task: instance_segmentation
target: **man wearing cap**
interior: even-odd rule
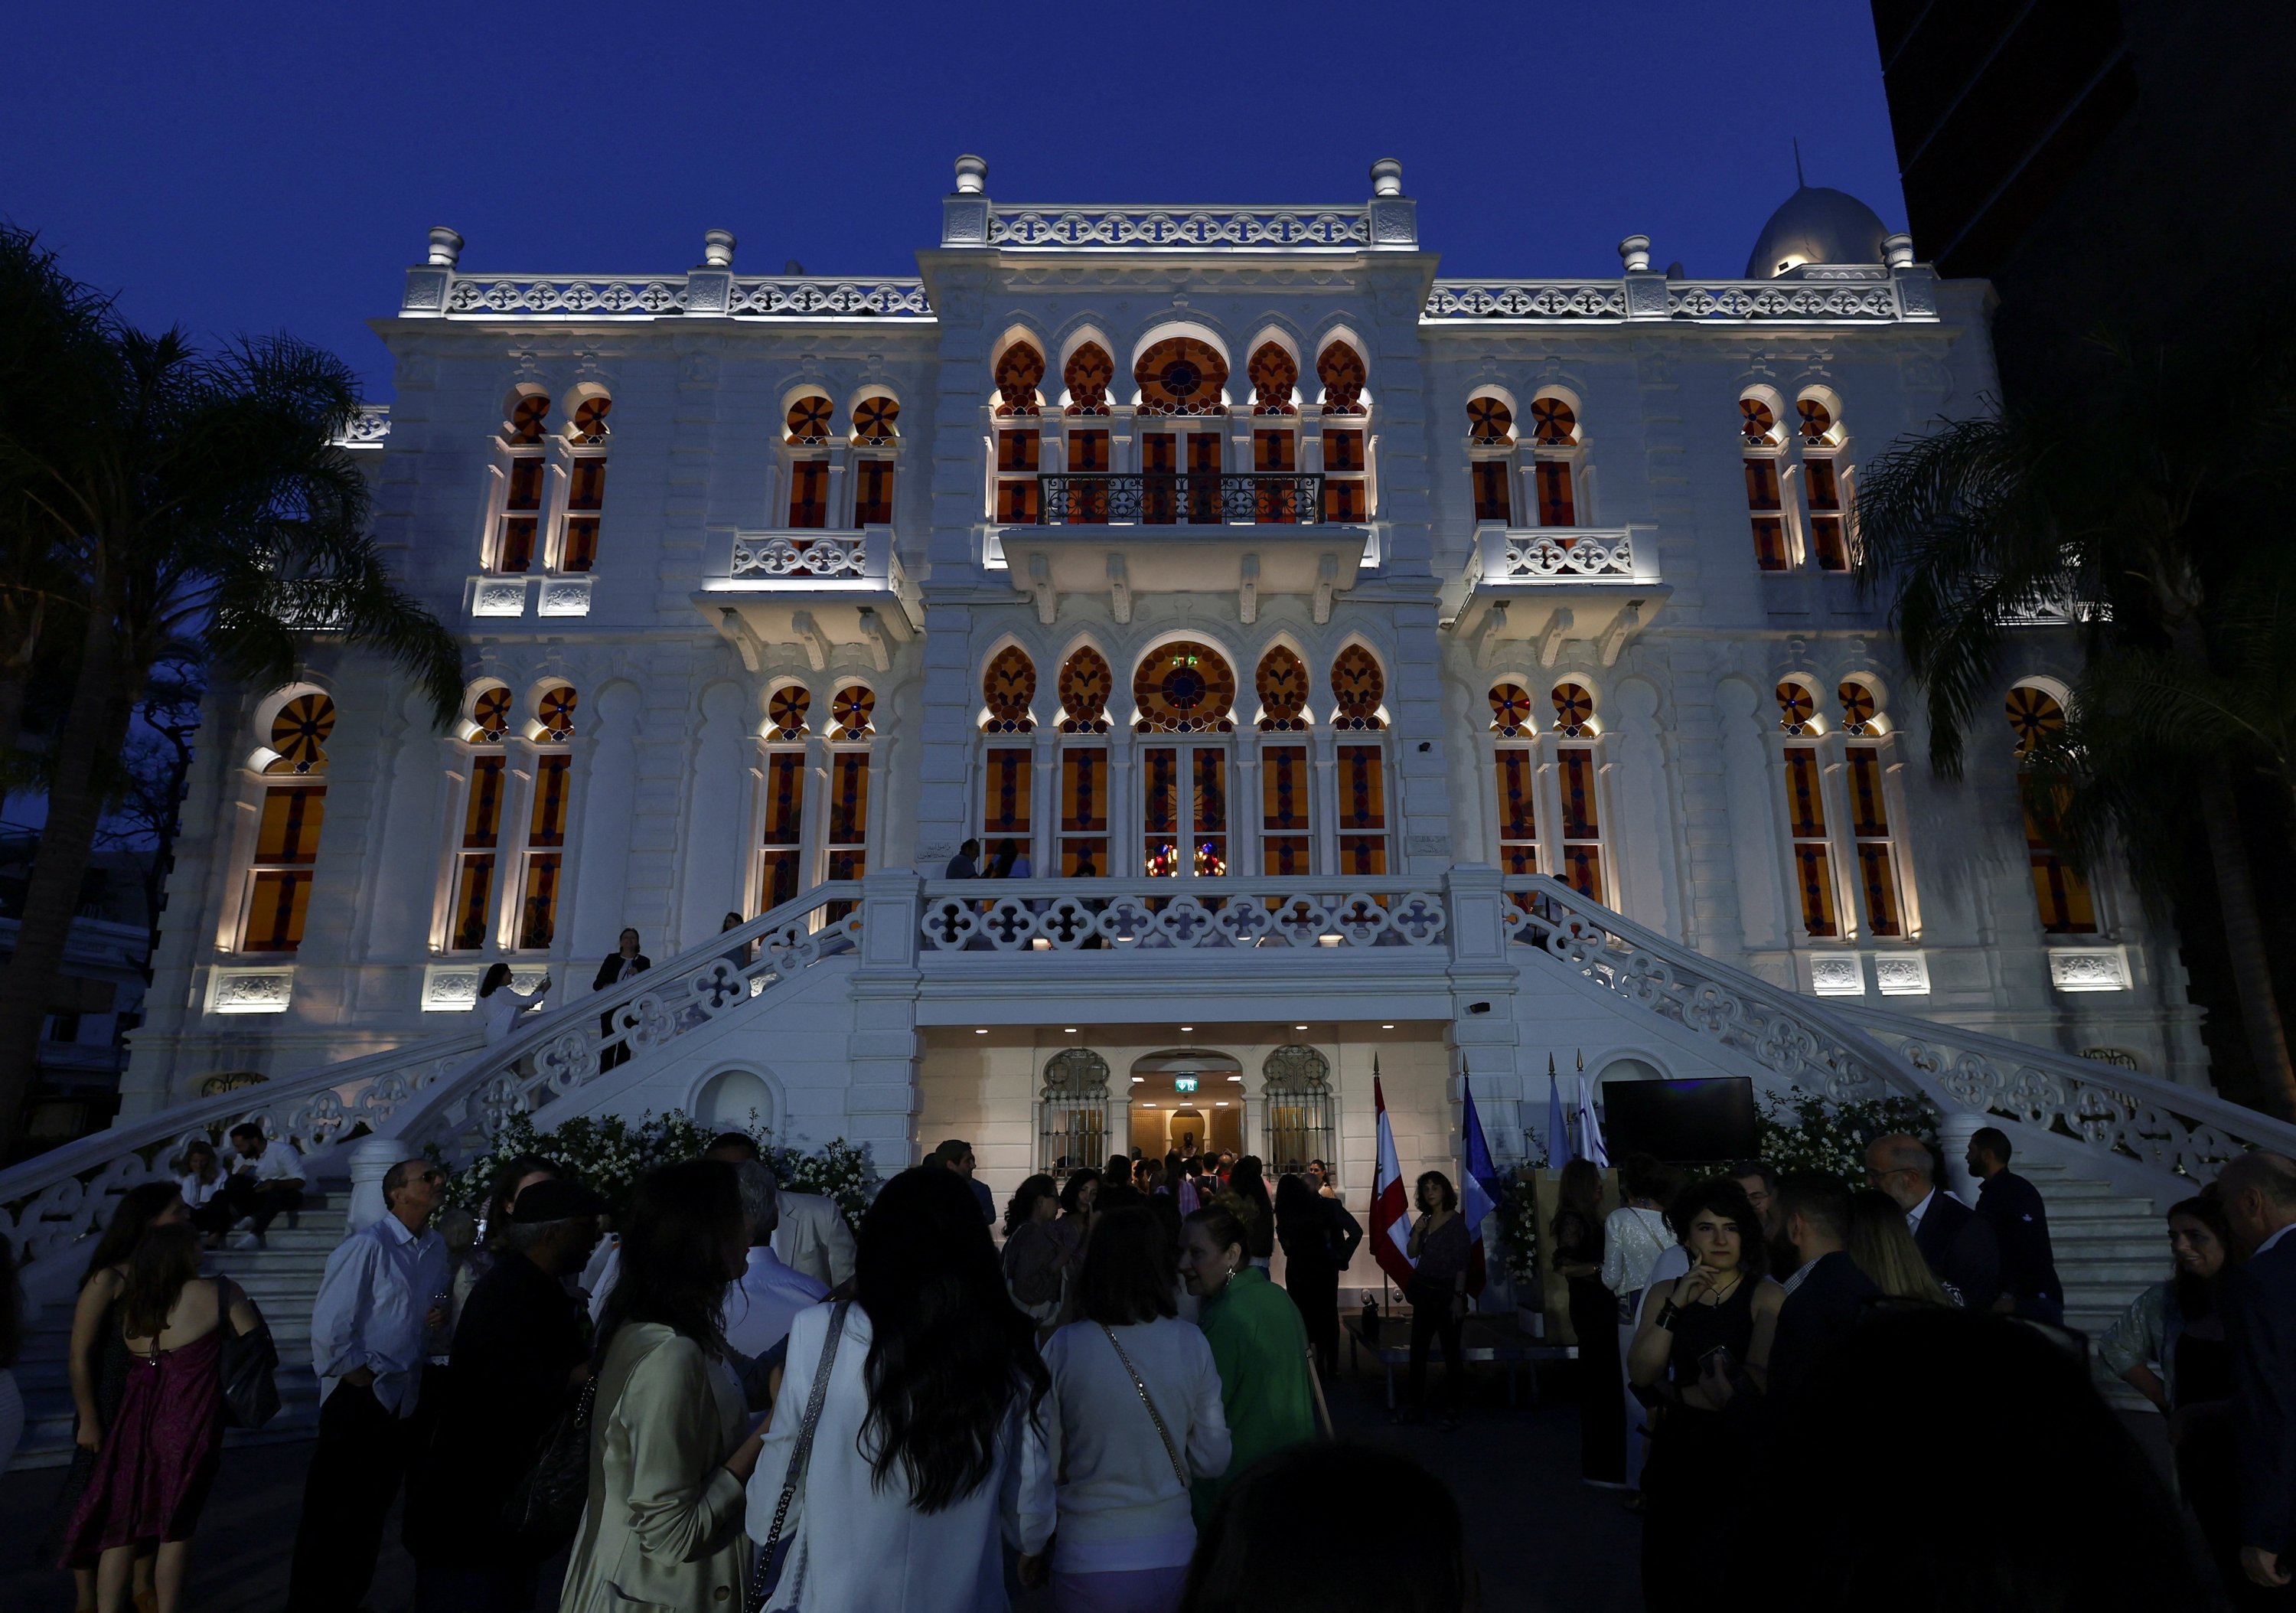
[[[506,1613],[532,1608],[537,1590],[537,1559],[498,1524],[514,1488],[532,1464],[542,1441],[590,1371],[587,1318],[565,1280],[581,1271],[597,1240],[603,1200],[572,1181],[546,1179],[528,1185],[512,1203],[501,1259],[472,1289],[458,1320],[434,1438],[409,1490],[405,1535],[417,1566],[414,1605],[430,1613]]]

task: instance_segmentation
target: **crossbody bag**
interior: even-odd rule
[[[1178,1450],[1144,1382],[1110,1327],[1103,1323],[1102,1329],[1130,1378],[1140,1399],[1155,1427],[1183,1490],[1187,1490],[1190,1483],[1188,1474]]]
[[[804,1481],[815,1436],[851,1300],[841,1300],[834,1305],[822,1354],[767,1536],[761,1546],[747,1602],[752,1613],[765,1609],[777,1588],[790,1548],[783,1529],[792,1502]]]

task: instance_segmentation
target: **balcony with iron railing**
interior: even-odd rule
[[[1324,509],[1324,475],[1313,473],[1046,473],[1037,475],[1043,525],[1126,524],[1210,526],[1320,523]]]

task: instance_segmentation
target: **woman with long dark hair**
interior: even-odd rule
[[[491,1045],[507,1038],[517,1029],[520,1019],[530,1011],[539,1011],[552,983],[546,974],[532,993],[521,993],[512,985],[509,963],[497,960],[484,970],[473,1009],[480,1017],[487,1042]]]
[[[1397,1413],[1394,1421],[1424,1416],[1426,1370],[1431,1348],[1439,1340],[1445,1358],[1443,1428],[1456,1428],[1464,1390],[1464,1326],[1472,1237],[1459,1209],[1456,1189],[1444,1173],[1430,1170],[1416,1180],[1414,1198],[1420,1214],[1410,1233],[1406,1251],[1415,1263],[1406,1294],[1412,1306],[1409,1355],[1407,1411]]]
[[[1124,1207],[1102,1217],[1094,1227],[1075,1296],[1082,1319],[1055,1331],[1044,1352],[1054,1390],[1047,1466],[1058,1476],[1058,1527],[1051,1569],[1055,1613],[1167,1613],[1177,1600],[1197,1536],[1189,1505],[1192,1479],[1222,1474],[1231,1455],[1218,1373],[1203,1332],[1176,1317],[1174,1255],[1161,1227],[1145,1207]]]
[[[1784,1290],[1767,1277],[1765,1230],[1742,1186],[1728,1177],[1714,1177],[1694,1183],[1677,1197],[1669,1214],[1693,1262],[1690,1271],[1672,1283],[1652,1286],[1628,1360],[1629,1382],[1655,1413],[1642,1483],[1646,1501],[1642,1559],[1645,1605],[1658,1609],[1695,1603],[1716,1567],[1743,1549],[1745,1519],[1735,1504],[1755,1452],[1752,1426]]]
[[[1226,1185],[1226,1190],[1236,1197],[1250,1212],[1244,1219],[1250,1262],[1263,1270],[1271,1270],[1276,1233],[1274,1207],[1265,1177],[1263,1163],[1259,1156],[1245,1155],[1236,1161]]]
[[[2219,1301],[2223,1277],[2239,1259],[2222,1206],[2212,1197],[2194,1197],[2173,1205],[2166,1216],[2173,1275],[2142,1293],[2097,1342],[2097,1354],[2120,1377],[2152,1401],[2166,1417],[2179,1489],[2200,1523],[2228,1596],[2236,1607],[2262,1594],[2247,1581],[2240,1562],[2241,1531],[2237,1508],[2230,1356]]]
[[[1240,1475],[1264,1454],[1316,1437],[1317,1423],[1307,1336],[1296,1306],[1272,1285],[1265,1270],[1249,1263],[1247,1232],[1233,1195],[1224,1195],[1186,1217],[1177,1264],[1187,1292],[1200,1302],[1199,1321],[1218,1370],[1233,1453],[1226,1475],[1197,1480],[1193,1486],[1193,1514],[1200,1528],[1208,1518],[1232,1475]]]
[[[901,1172],[884,1185],[859,1226],[853,1302],[800,1312],[789,1336],[785,1375],[749,1497],[749,1535],[764,1544],[780,1515],[783,1560],[769,1609],[901,1610],[905,1613],[984,1613],[1006,1608],[1000,1537],[1013,1537],[1032,1576],[1053,1530],[1053,1502],[1043,1444],[1048,1377],[1031,1321],[1010,1302],[994,1247],[963,1178],[932,1164]],[[809,1417],[816,1423],[806,1465],[793,1473],[791,1460]]]
[[[225,1278],[201,1279],[201,1239],[193,1227],[177,1221],[147,1230],[128,1258],[119,1309],[120,1332],[132,1362],[127,1385],[97,1456],[95,1469],[67,1529],[63,1556],[67,1567],[94,1569],[101,1613],[127,1613],[132,1605],[133,1562],[150,1560],[159,1613],[172,1613],[182,1602],[191,1540],[220,1459],[223,1428],[221,1357],[225,1327],[242,1336],[261,1324],[254,1304]]]
[[[1013,1301],[1041,1326],[1050,1326],[1058,1319],[1067,1281],[1077,1255],[1076,1247],[1055,1230],[1061,1206],[1058,1190],[1052,1176],[1041,1173],[1026,1178],[1008,1202],[1003,1223],[1004,1241],[1000,1260]]]
[[[1310,1177],[1295,1173],[1280,1177],[1275,1197],[1274,1218],[1276,1236],[1286,1256],[1285,1288],[1298,1309],[1323,1376],[1328,1379],[1337,1372],[1340,1336],[1337,1293],[1340,1276],[1353,1257],[1364,1237],[1362,1227],[1337,1198],[1322,1197]]]
[[[1623,1488],[1626,1477],[1626,1436],[1617,1414],[1624,1373],[1615,1346],[1616,1298],[1602,1284],[1605,1188],[1602,1170],[1589,1159],[1573,1157],[1560,1173],[1557,1212],[1548,1228],[1554,1269],[1567,1283],[1569,1316],[1578,1345],[1577,1378],[1580,1406],[1582,1478],[1590,1485]]]
[[[722,1305],[727,1285],[746,1271],[750,1232],[732,1165],[702,1158],[659,1167],[636,1184],[622,1229],[619,1276],[601,1313],[586,1502],[560,1603],[562,1613],[619,1613],[635,1603],[696,1609],[741,1607],[750,1553],[742,1535],[743,1488],[758,1463],[762,1434],[743,1435],[747,1406],[723,1341]]]
[[[68,1349],[67,1376],[75,1407],[75,1449],[37,1555],[51,1563],[63,1556],[65,1532],[94,1472],[97,1455],[124,1392],[131,1362],[116,1310],[126,1283],[128,1259],[149,1230],[189,1222],[189,1212],[175,1181],[142,1183],[123,1194],[81,1275]],[[74,1568],[77,1613],[93,1613],[98,1603],[94,1567]],[[136,1596],[147,1601],[152,1594],[150,1559],[138,1559],[134,1567]]]

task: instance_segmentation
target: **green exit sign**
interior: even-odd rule
[[[1175,1091],[1180,1093],[1193,1093],[1198,1091],[1198,1077],[1193,1075],[1181,1075],[1175,1078]]]

